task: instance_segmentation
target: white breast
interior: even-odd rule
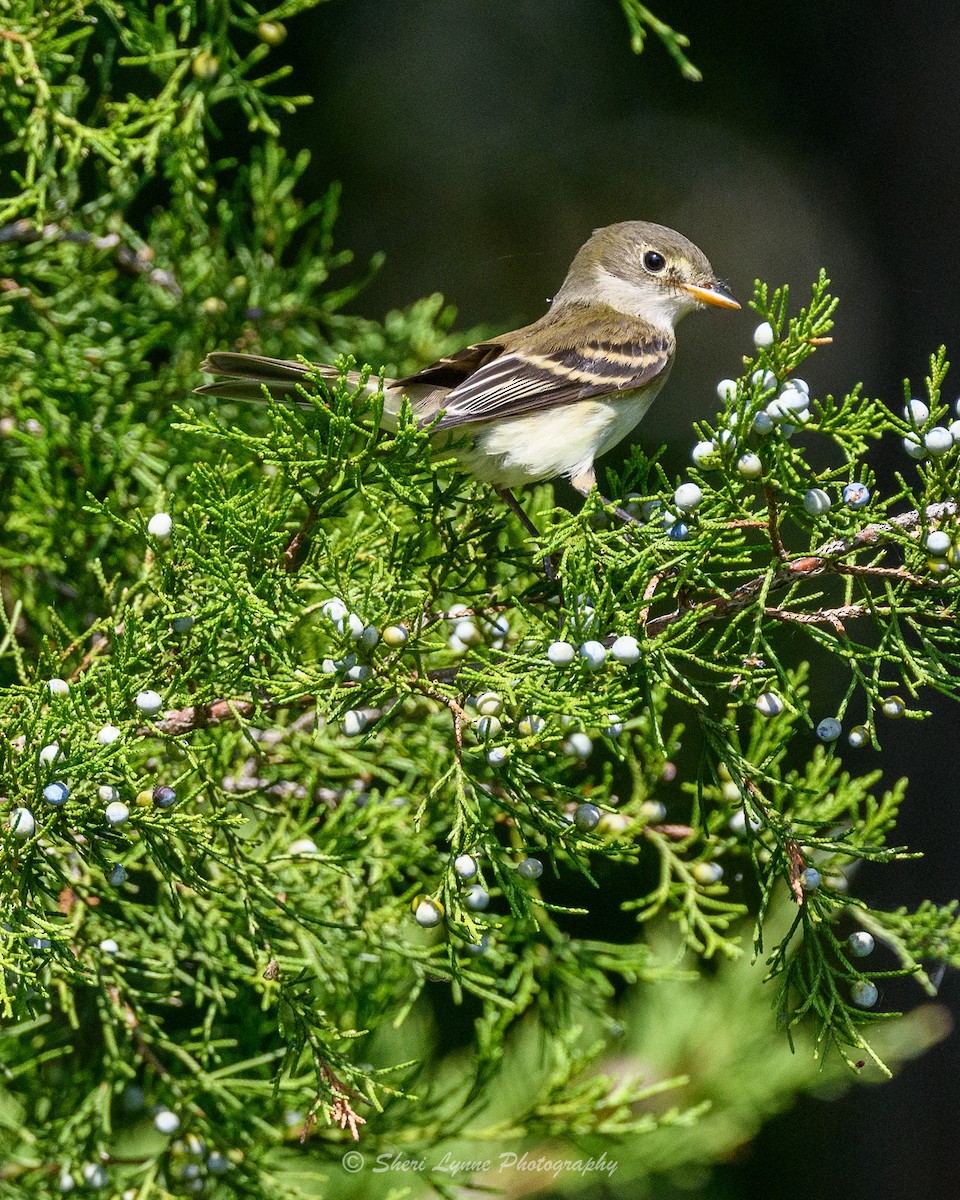
[[[666,378],[666,371],[643,391],[619,393],[609,397],[575,402],[528,414],[461,429],[463,433],[474,432],[473,445],[453,452],[464,467],[482,481],[501,487],[511,487],[560,476],[572,478],[588,472],[595,459],[624,439],[642,419]]]

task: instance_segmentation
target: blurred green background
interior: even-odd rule
[[[960,49],[960,9],[953,3],[846,5],[660,0],[653,11],[689,36],[703,83],[686,82],[658,43],[636,58],[617,0],[335,0],[295,23],[280,54],[296,65],[298,83],[317,103],[286,123],[286,142],[314,154],[306,188],[320,194],[335,179],[344,185],[337,241],[365,260],[382,249],[387,262],[354,307],[373,317],[437,290],[459,308],[460,324],[503,328],[535,319],[558,286],[572,254],[594,227],[624,219],[650,219],[678,228],[701,246],[741,299],[749,299],[754,278],[793,285],[800,301],[822,265],[841,300],[833,347],[817,355],[807,376],[816,391],[839,393],[862,379],[867,390],[899,406],[905,375],[920,386],[929,354],[943,341],[951,356],[960,353],[960,228],[958,224],[960,97],[954,66]],[[856,1090],[838,1102],[809,1100],[769,1125],[739,1159],[720,1169],[711,1196],[823,1197],[849,1191],[880,1196],[960,1195],[960,1162],[952,1151],[960,1116],[960,1050],[956,1034],[886,1086]],[[899,839],[924,852],[924,860],[864,873],[865,898],[880,905],[914,904],[925,895],[943,903],[958,893],[955,749],[960,722],[956,711],[929,697],[934,717],[885,741],[890,778],[906,773],[912,781]],[[714,413],[716,379],[737,370],[755,320],[746,313],[702,316],[681,329],[679,358],[667,392],[640,429],[645,444],[668,443],[668,468],[683,469],[696,416]],[[906,985],[885,990],[883,1007],[913,1006],[922,995]],[[941,997],[957,1013],[960,985],[948,975]],[[881,482],[907,462],[876,459]]]

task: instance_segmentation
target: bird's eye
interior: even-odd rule
[[[658,273],[662,271],[666,264],[665,256],[653,250],[648,250],[643,257],[643,264],[646,269],[653,273]]]

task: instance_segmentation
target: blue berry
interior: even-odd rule
[[[759,348],[766,348],[772,345],[775,339],[774,331],[770,322],[764,321],[755,328],[753,335],[754,344]]]
[[[904,418],[916,426],[921,425],[928,419],[930,414],[927,404],[918,399],[911,399],[904,407]]]
[[[153,802],[156,807],[162,809],[166,809],[171,807],[175,804],[177,797],[175,789],[165,785],[161,785],[154,789],[152,796]]]
[[[679,541],[688,540],[690,533],[690,527],[684,522],[678,521],[669,528],[669,537],[673,540]]]
[[[478,865],[476,860],[472,855],[466,854],[462,854],[455,859],[454,864],[455,871],[462,879],[469,880],[474,878],[478,871]]]
[[[161,697],[156,691],[150,690],[144,690],[139,693],[135,699],[136,707],[146,716],[151,716],[159,712],[162,707],[163,702]]]
[[[531,857],[523,860],[518,864],[517,869],[518,874],[522,877],[531,880],[538,879],[543,874],[543,865],[540,860]]]
[[[579,655],[584,661],[588,669],[592,671],[597,670],[604,664],[607,654],[606,649],[601,642],[594,640],[588,640],[579,647]]]
[[[936,457],[940,456],[948,452],[953,446],[953,438],[948,428],[940,426],[935,426],[924,435],[923,444],[928,453]]]
[[[876,1004],[879,995],[877,987],[868,980],[856,980],[851,986],[851,994],[854,1004],[862,1008],[871,1008]]]
[[[820,721],[816,728],[817,737],[824,742],[830,743],[835,741],[839,738],[842,731],[842,726],[839,720],[833,717],[828,717]]]
[[[589,832],[596,828],[601,818],[601,810],[595,805],[591,803],[582,803],[576,809],[574,815],[574,823],[580,831]]]
[[[58,807],[64,804],[69,797],[70,794],[68,786],[62,782],[58,781],[49,784],[43,788],[43,795],[46,802],[53,806]]]
[[[821,873],[815,868],[809,867],[802,872],[800,879],[801,887],[806,891],[812,891],[818,889],[822,881]]]
[[[640,647],[637,639],[630,635],[624,635],[616,638],[610,649],[611,656],[617,661],[629,665],[636,663],[641,657]]]
[[[118,826],[124,824],[128,819],[130,814],[128,806],[124,803],[120,801],[115,801],[107,805],[105,812],[105,818],[108,824],[112,826]]]
[[[585,733],[581,732],[573,732],[565,742],[563,748],[566,753],[574,757],[585,759],[592,753],[593,745],[591,738]]]
[[[719,465],[718,448],[717,443],[711,440],[697,442],[691,453],[691,457],[695,465],[702,470],[714,469]]]
[[[573,660],[576,654],[574,646],[565,641],[555,641],[547,648],[547,659],[553,665],[558,667],[569,665]]]
[[[861,508],[870,502],[871,495],[869,489],[866,485],[860,482],[852,481],[844,486],[842,494],[844,502],[851,508]]]
[[[434,927],[440,923],[444,915],[444,910],[442,905],[431,897],[422,894],[414,898],[412,909],[415,919],[420,926],[427,928]]]
[[[823,489],[817,488],[812,488],[803,496],[803,504],[806,511],[813,516],[818,516],[827,512],[830,508],[832,503],[830,497]]]
[[[871,954],[875,947],[875,939],[869,932],[863,931],[855,931],[849,935],[847,941],[852,955],[859,958],[865,957]]]
[[[464,902],[468,909],[475,911],[483,911],[488,907],[490,900],[490,896],[486,889],[477,883],[467,888],[464,894]]]
[[[36,829],[36,821],[31,811],[23,806],[12,809],[9,820],[9,826],[14,836],[23,839],[31,837]]]
[[[696,483],[688,482],[679,486],[674,493],[673,502],[675,507],[682,512],[694,512],[702,502],[703,496],[701,488]]]

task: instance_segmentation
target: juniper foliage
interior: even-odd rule
[[[406,415],[396,436],[376,432],[381,401],[346,382],[351,366],[403,374],[471,340],[438,296],[376,322],[343,313],[368,276],[335,247],[336,189],[314,204],[297,197],[305,160],[284,155],[276,118],[304,101],[281,93],[282,68],[256,76],[305,2],[291,0],[265,14],[247,5],[5,5],[2,10],[4,164],[17,186],[0,203],[3,274],[0,337],[0,690],[2,1102],[0,1196],[51,1195],[81,1180],[138,1195],[322,1195],[354,1137],[368,1154],[447,1152],[461,1165],[563,1139],[579,1154],[615,1150],[624,1182],[719,1157],[801,1090],[861,1059],[897,1061],[939,1036],[931,1011],[903,1019],[854,1003],[852,987],[906,973],[932,992],[930,967],[960,959],[957,905],[879,912],[855,896],[855,865],[904,857],[893,836],[906,782],[884,782],[881,750],[888,719],[922,719],[926,690],[958,695],[956,448],[925,456],[884,495],[870,472],[870,445],[882,437],[921,441],[946,418],[944,351],[932,356],[924,421],[899,417],[899,405],[854,393],[813,399],[806,426],[761,417],[829,333],[834,304],[822,275],[804,308],[758,284],[753,308],[772,325],[772,344],[727,368],[740,376],[698,436],[714,447],[690,473],[705,498],[681,523],[671,508],[676,481],[639,448],[606,487],[639,517],[626,529],[595,495],[575,514],[554,506],[550,487],[531,488],[523,503],[544,534],[537,547],[495,497],[430,457],[429,436]],[[206,350],[225,345],[341,363],[341,383],[304,389],[302,405],[215,406],[190,398]],[[247,162],[218,159],[215,117],[242,113],[252,140]],[[449,1168],[418,1181],[444,1194],[490,1169]],[[852,954],[845,934],[860,927],[877,937],[882,970]],[[833,712],[810,700],[811,663],[837,680]],[[857,747],[816,737],[822,716],[858,725]],[[632,636],[597,667],[577,649]],[[547,658],[556,640],[575,648],[567,666]],[[559,585],[543,577],[542,551],[558,564]],[[936,530],[949,534],[943,554],[925,548]],[[756,706],[772,693],[781,705],[772,717]],[[731,1098],[729,1072],[751,1084]],[[832,502],[808,511],[813,487]]]

